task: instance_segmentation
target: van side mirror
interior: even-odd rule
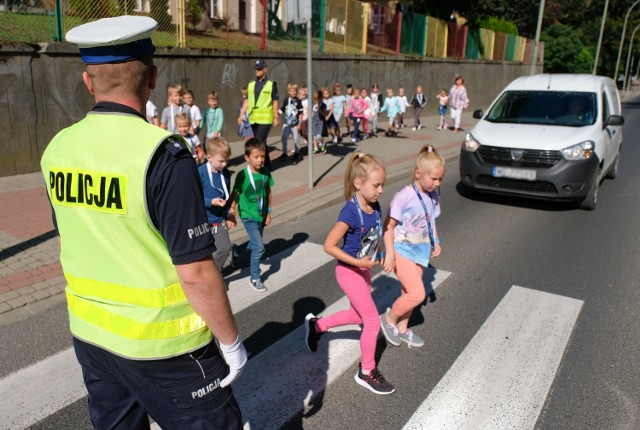
[[[605,126],[622,126],[624,123],[624,117],[623,117],[619,115],[610,115],[607,120],[605,124]]]
[[[476,119],[481,119],[483,116],[483,112],[480,108],[479,110],[475,110],[473,113],[473,118]]]

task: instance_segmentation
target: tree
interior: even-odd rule
[[[568,26],[559,24],[553,24],[541,34],[541,40],[545,43],[544,62],[544,71],[551,73],[590,73],[593,67],[594,55],[590,50],[586,48],[575,30]]]

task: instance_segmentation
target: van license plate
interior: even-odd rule
[[[495,177],[502,177],[506,178],[532,181],[536,181],[536,170],[530,169],[525,169],[497,166],[492,167],[492,175]]]

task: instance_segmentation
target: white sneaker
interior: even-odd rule
[[[418,124],[418,129],[419,131],[422,127],[421,123],[419,126]]]
[[[416,127],[414,127],[413,126],[412,131],[416,131]]]
[[[443,130],[442,127],[437,127],[438,132],[439,131],[442,131]]]
[[[256,291],[261,292],[266,292],[267,290],[266,288],[260,279],[256,280],[251,280],[251,285]]]

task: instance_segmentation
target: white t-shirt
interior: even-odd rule
[[[200,127],[198,128],[202,128],[202,115],[200,110],[196,105],[192,105],[191,107],[190,105],[190,114],[192,122],[193,127],[196,128],[196,121],[200,121]]]
[[[190,146],[192,152],[193,158],[197,158],[197,154],[196,147],[201,146],[201,142],[198,137],[197,135],[189,135],[187,136],[183,136],[184,138]]]
[[[149,100],[148,99],[146,106],[146,118],[149,123],[153,124],[153,118],[158,116],[157,108],[155,104]]]
[[[398,102],[401,114],[406,112],[406,108],[410,105],[409,104],[407,97],[404,95],[402,96],[398,96]]]
[[[404,257],[424,267],[428,266],[431,253],[431,242],[424,209],[412,185],[407,185],[394,195],[390,203],[388,214],[398,222],[394,230],[394,250]],[[429,193],[420,193],[430,217],[432,232],[436,232],[435,220],[441,213],[438,193],[433,192]]]

